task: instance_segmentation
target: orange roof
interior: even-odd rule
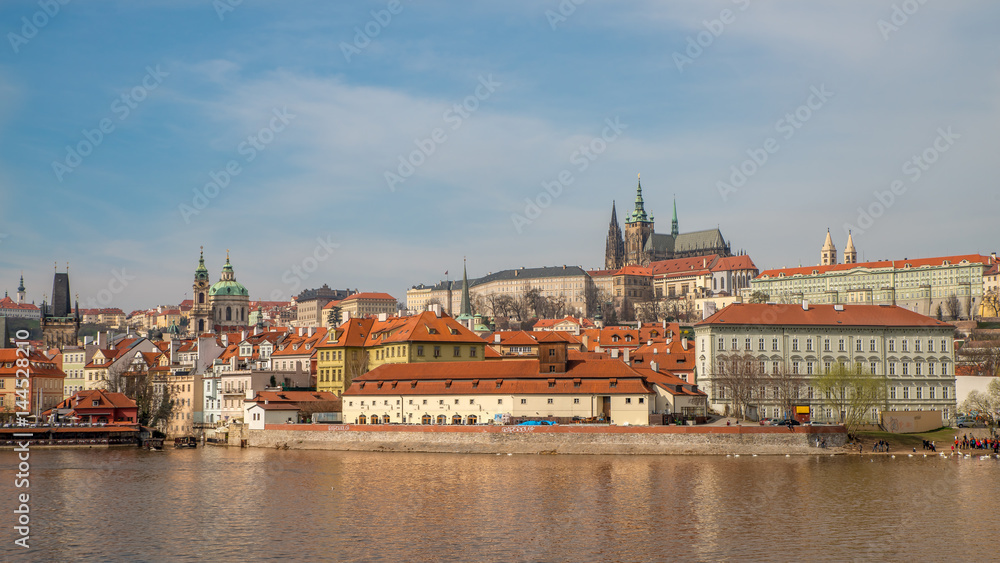
[[[740,255],[734,256],[720,258],[710,269],[713,272],[720,271],[743,270],[757,270],[757,268],[748,255]]]
[[[807,311],[799,304],[765,304],[733,303],[694,326],[720,325],[781,325],[814,326],[890,326],[954,328],[953,325],[913,312],[898,306],[870,305],[822,305],[810,304]]]
[[[334,300],[329,302],[321,308],[324,310],[328,309],[332,309],[332,308],[340,305],[342,301],[338,300]]]
[[[830,272],[847,272],[858,268],[873,269],[903,269],[907,267],[914,268],[930,266],[942,266],[946,262],[952,265],[956,265],[964,261],[971,263],[981,263],[985,265],[991,264],[991,257],[974,254],[908,260],[878,261],[820,266],[774,269],[762,271],[756,279],[773,278],[782,276],[789,277],[797,275],[806,275],[822,274]]]
[[[29,372],[31,377],[66,377],[63,371],[56,365],[55,361],[47,357],[37,350],[31,350],[27,356],[29,363]],[[16,377],[18,369],[16,361],[25,357],[23,353],[19,353],[19,349],[15,348],[5,348],[0,350],[0,377]]]
[[[715,262],[719,257],[715,254],[712,255],[700,256],[653,262],[650,265],[654,276],[684,272],[691,273],[699,271],[707,271]]]
[[[18,304],[14,301],[8,296],[6,296],[2,299],[0,299],[0,309],[34,310],[40,310],[37,306],[30,304]]]
[[[265,400],[269,403],[296,403],[319,402],[331,401],[339,403],[340,399],[336,394],[331,392],[309,391],[283,391],[258,391],[253,399],[245,399],[245,402],[263,403]]]
[[[614,275],[650,276],[654,273],[652,267],[645,267],[634,265],[627,265],[614,272]]]
[[[121,408],[125,409],[138,407],[136,402],[121,393],[114,393],[104,390],[95,389],[91,390],[82,390],[77,392],[69,398],[65,399],[54,408],[59,409],[74,409],[78,408],[82,409],[99,408]],[[98,405],[93,405],[94,400],[98,400]]]

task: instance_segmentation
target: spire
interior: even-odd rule
[[[19,285],[17,289],[18,292],[24,292],[25,290],[23,279],[23,272],[20,277],[20,281]]]
[[[672,236],[676,238],[679,234],[678,220],[677,213],[676,200],[676,196],[674,196],[673,205],[673,217],[671,227],[671,232]]]
[[[618,223],[617,218],[615,201],[613,199],[613,204],[611,218],[611,222],[609,222],[613,225],[617,225]]]
[[[635,208],[627,222],[629,223],[642,222],[648,222],[648,217],[647,217],[642,196],[641,183],[641,175],[639,175],[637,185],[637,193],[635,201]]]
[[[836,265],[837,263],[836,249],[832,242],[830,231],[828,229],[823,247],[821,253],[821,266],[832,265]]]
[[[844,264],[853,264],[857,263],[857,254],[856,249],[854,245],[851,231],[849,229],[849,234],[846,246],[844,252]]]
[[[465,259],[463,259],[463,283],[460,314],[460,318],[471,317],[471,307],[469,289],[467,274],[467,269],[465,263]]]
[[[625,254],[624,240],[622,232],[618,223],[617,218],[615,202],[613,201],[612,215],[606,242],[605,269],[612,270],[616,270],[622,267]]]
[[[203,251],[203,246],[201,246],[199,261],[199,264],[195,272],[195,280],[208,280],[208,271],[206,267],[205,267]]]

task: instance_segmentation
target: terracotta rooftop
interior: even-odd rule
[[[722,309],[694,326],[725,325],[784,325],[807,326],[892,326],[953,328],[953,325],[895,306],[871,305],[826,305],[808,304],[808,310],[804,310],[801,304],[764,304],[734,303]]]

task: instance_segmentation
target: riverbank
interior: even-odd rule
[[[735,426],[731,427],[701,426],[690,427],[660,426],[638,427],[569,425],[549,426],[351,425],[268,425],[262,430],[251,430],[244,426],[235,425],[230,428],[229,445],[263,448],[393,452],[528,454],[623,455],[813,455],[817,453],[844,453],[841,447],[846,443],[846,430],[839,426],[767,427]]]

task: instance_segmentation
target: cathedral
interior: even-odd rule
[[[247,289],[237,281],[227,252],[227,257],[219,281],[214,284],[209,285],[209,274],[204,262],[203,249],[195,272],[193,288],[193,301],[191,313],[191,329],[198,334],[206,332],[246,328],[249,323],[249,295]]]
[[[677,211],[675,200],[670,234],[654,233],[654,218],[645,212],[640,178],[638,183],[634,210],[624,218],[626,224],[624,235],[618,223],[616,207],[613,201],[611,221],[606,246],[605,269],[616,270],[628,265],[648,266],[651,262],[696,256],[710,255],[731,256],[730,245],[726,242],[718,228],[681,234],[678,227]]]

